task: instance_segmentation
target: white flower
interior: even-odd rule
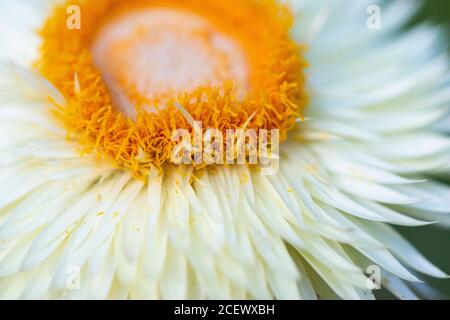
[[[162,170],[146,167],[145,180],[135,177],[129,169],[119,170],[104,157],[98,158],[95,152],[81,155],[76,130],[68,139],[66,127],[53,111],[70,103],[61,82],[50,84],[48,74],[32,71],[33,63],[43,54],[39,50],[41,39],[36,30],[41,29],[56,3],[52,0],[3,0],[0,4],[0,67],[0,298],[95,299],[252,298],[303,299],[330,298],[369,299],[374,297],[368,285],[368,267],[374,265],[382,269],[382,285],[400,298],[417,298],[416,284],[422,274],[443,278],[448,277],[400,236],[391,225],[418,227],[437,221],[449,225],[450,189],[434,179],[440,175],[449,175],[450,139],[445,134],[450,94],[447,59],[440,34],[428,24],[403,31],[403,26],[417,10],[415,1],[375,1],[381,11],[380,28],[372,29],[366,23],[370,16],[367,9],[374,1],[291,0],[287,2],[294,13],[293,36],[297,42],[309,46],[306,53],[309,100],[304,121],[299,121],[281,147],[280,171],[272,176],[261,175],[255,167],[240,165],[193,168],[189,166],[162,166]],[[83,75],[73,70],[74,96],[83,89]],[[146,163],[151,155],[140,150],[137,162]],[[237,52],[231,61],[240,61]],[[101,59],[109,53],[101,50]],[[240,78],[239,68],[233,75]]]

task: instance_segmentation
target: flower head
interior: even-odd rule
[[[371,299],[378,283],[401,298],[416,298],[420,273],[440,278],[447,277],[395,231],[392,225],[418,227],[439,221],[449,224],[450,189],[434,177],[449,170],[450,141],[437,123],[448,113],[448,60],[442,54],[438,31],[426,25],[406,31],[401,28],[417,8],[409,1],[380,1],[383,21],[372,21],[369,1],[340,1],[210,0],[163,0],[30,1],[4,0],[0,5],[0,27],[14,32],[14,42],[3,33],[0,40],[0,129],[0,298],[92,299],[283,298],[314,299],[318,298]],[[172,133],[179,129],[204,138],[234,130],[278,130],[281,145],[278,151],[274,141],[269,146],[271,159],[278,159],[279,170],[263,175],[261,164],[209,163],[206,156],[195,162],[195,152],[189,156],[190,164],[173,164],[171,155],[179,145]],[[218,140],[214,154],[226,147],[226,140]],[[232,135],[232,143],[246,145],[239,136]],[[232,159],[239,156],[232,148]]]

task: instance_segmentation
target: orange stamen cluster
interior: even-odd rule
[[[96,151],[110,159],[119,167],[129,169],[136,173],[145,175],[149,168],[162,166],[170,161],[172,151],[176,144],[172,139],[172,132],[177,129],[194,130],[177,106],[182,105],[196,121],[201,121],[204,129],[215,128],[224,132],[228,129],[239,129],[245,126],[249,129],[279,129],[281,141],[286,139],[288,132],[302,115],[302,111],[306,103],[304,69],[306,64],[302,57],[302,49],[289,37],[293,20],[289,10],[274,0],[242,0],[238,1],[222,0],[98,0],[92,1],[72,0],[56,8],[41,31],[43,42],[40,59],[36,64],[37,69],[62,92],[68,101],[67,105],[56,107],[56,114],[64,122],[70,133],[79,138],[85,152]],[[190,91],[175,93],[165,101],[162,107],[128,83],[125,87],[128,98],[134,104],[136,114],[133,119],[116,109],[112,95],[93,60],[92,45],[100,31],[110,21],[130,11],[151,8],[160,8],[190,11],[206,19],[216,28],[234,40],[245,54],[249,69],[249,87],[244,97],[238,97],[236,84],[229,80],[218,86],[200,87]],[[67,29],[67,7],[77,4],[81,13],[81,29]],[[156,111],[148,112],[147,106],[152,103]]]

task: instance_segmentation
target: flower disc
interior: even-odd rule
[[[43,43],[37,67],[67,98],[67,105],[57,107],[57,115],[63,121],[70,132],[79,136],[85,152],[96,151],[110,159],[118,166],[145,175],[150,167],[159,167],[169,162],[175,143],[172,139],[173,131],[179,129],[193,130],[192,124],[180,110],[179,106],[186,110],[193,119],[202,123],[203,129],[214,128],[225,132],[229,129],[279,129],[282,141],[300,116],[306,101],[303,70],[305,66],[301,48],[290,36],[292,17],[288,9],[272,0],[216,1],[144,0],[138,1],[103,0],[93,2],[69,1],[55,10],[41,32]],[[67,7],[79,8],[80,18],[79,28],[69,28],[67,24]]]

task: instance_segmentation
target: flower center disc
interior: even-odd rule
[[[238,43],[218,30],[204,18],[187,11],[173,9],[153,8],[124,14],[106,24],[98,35],[92,47],[93,59],[110,91],[114,101],[121,110],[131,118],[135,118],[136,114],[130,95],[137,95],[147,98],[151,103],[163,104],[177,95],[203,87],[217,87],[228,81],[234,82],[237,95],[242,98],[247,91],[249,84],[248,67],[245,55]]]
[[[65,124],[70,137],[78,139],[85,153],[95,152],[120,168],[128,169],[140,175],[146,175],[152,167],[160,168],[171,162],[172,151],[176,150],[177,142],[173,140],[173,133],[179,129],[187,130],[193,137],[193,121],[201,122],[203,133],[210,128],[218,130],[225,136],[227,131],[239,129],[268,130],[278,129],[280,140],[284,140],[300,118],[307,99],[305,89],[304,62],[301,47],[289,36],[294,19],[289,9],[278,0],[94,0],[68,0],[56,7],[40,32],[42,39],[41,55],[35,67],[62,92],[67,102],[65,106],[55,105],[55,115]],[[208,163],[192,164],[197,167],[203,167]]]

